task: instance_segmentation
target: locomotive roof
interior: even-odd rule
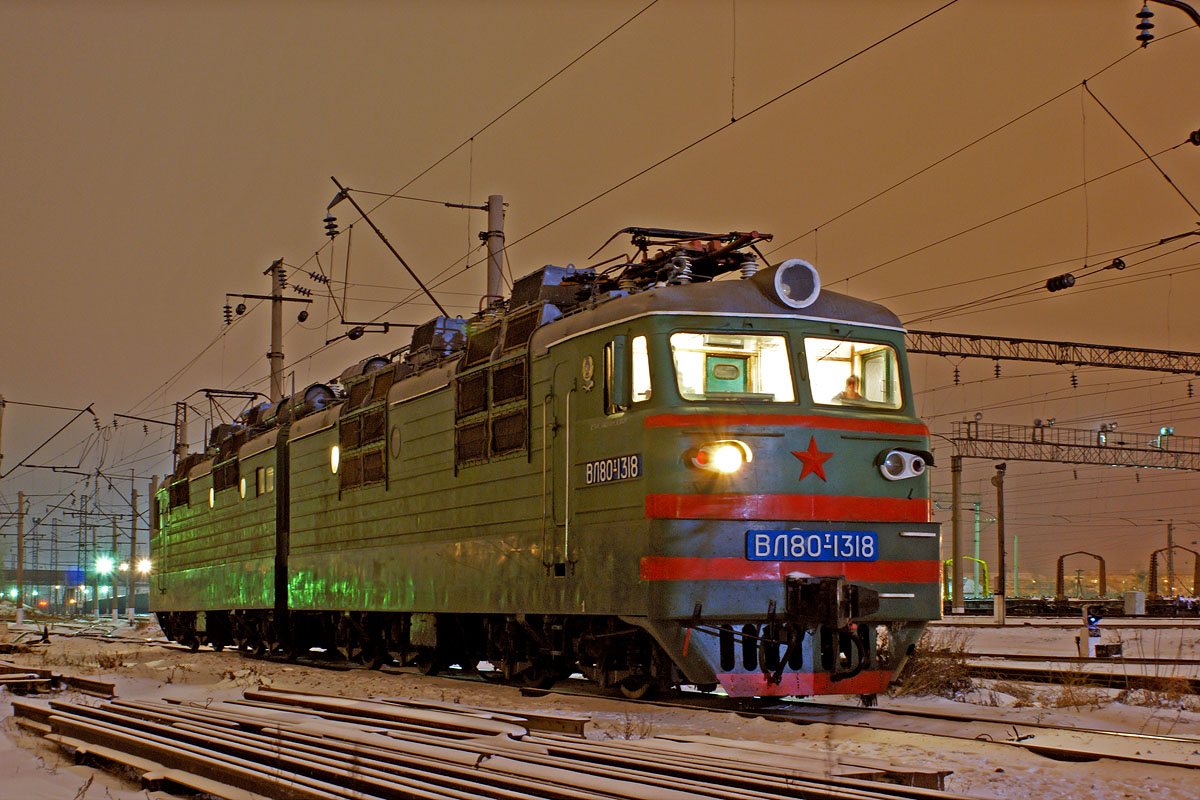
[[[746,316],[773,317],[839,322],[902,331],[902,324],[893,312],[879,304],[823,289],[812,304],[802,310],[789,307],[776,295],[774,279],[778,266],[757,272],[751,279],[715,281],[653,288],[607,302],[586,312],[569,315],[539,329],[531,342],[532,347],[546,347],[577,334],[624,320],[657,314]]]

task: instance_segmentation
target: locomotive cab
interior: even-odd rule
[[[926,427],[913,416],[899,320],[877,305],[809,290],[804,309],[795,309],[777,289],[784,266],[746,280],[660,288],[612,304],[614,314],[626,307],[614,327],[590,334],[603,353],[605,402],[577,401],[571,461],[584,467],[566,489],[579,569],[594,575],[605,546],[638,572],[614,577],[610,588],[619,597],[640,599],[621,616],[648,630],[681,671],[680,682],[722,686],[736,695],[872,694],[884,690],[928,620],[940,616],[938,530],[930,521],[926,467],[932,463]],[[606,527],[599,512],[635,502],[642,501],[645,521]],[[620,467],[633,458],[637,474]],[[610,434],[619,419],[622,437]]]

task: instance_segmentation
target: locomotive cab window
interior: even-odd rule
[[[669,337],[679,390],[683,399],[694,401],[729,400],[776,402],[795,402],[792,375],[785,337],[724,332],[705,333],[676,333]]]
[[[809,377],[814,404],[896,409],[902,406],[902,398],[897,354],[892,346],[877,343],[817,338],[805,338],[804,345]]]
[[[632,404],[649,400],[651,395],[651,384],[646,336],[637,336],[630,340],[623,336],[619,336],[605,345],[604,354],[604,395],[605,413],[610,415],[625,410]]]

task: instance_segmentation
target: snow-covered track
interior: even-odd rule
[[[354,798],[459,799],[651,800],[808,798],[815,800],[951,799],[964,797],[939,790],[879,782],[928,778],[931,770],[910,772],[881,762],[850,764],[771,747],[712,739],[589,740],[580,736],[535,729],[515,713],[500,713],[464,706],[455,711],[395,701],[258,690],[239,701],[204,704],[114,701],[92,706],[56,701],[13,703],[20,723],[80,758],[130,768],[148,786],[181,787],[232,800],[246,798],[249,791],[267,797],[321,800]]]

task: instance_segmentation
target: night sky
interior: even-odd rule
[[[330,247],[321,225],[337,177],[371,208],[393,192],[436,203],[391,198],[371,215],[452,314],[473,314],[483,291],[482,214],[443,207],[505,195],[511,277],[550,263],[581,265],[612,232],[628,225],[773,232],[769,256],[810,258],[830,288],[888,304],[911,328],[1200,352],[1200,235],[1157,246],[1162,238],[1199,231],[1200,148],[1184,142],[1199,126],[1200,30],[1177,10],[1154,4],[1157,40],[1137,49],[1133,0],[984,1],[819,3],[758,0],[543,2],[32,3],[12,0],[0,5],[1,115],[0,202],[6,227],[0,300],[0,391],[6,399],[2,446],[6,473],[76,413],[17,403],[94,409],[52,440],[29,463],[140,476],[169,472],[170,428],[112,418],[117,413],[170,421],[174,404],[204,388],[266,389],[269,311],[255,300],[231,328],[221,321],[226,293],[267,293],[263,270],[277,257],[292,267],[290,281],[315,291],[308,322],[284,315],[288,386],[330,379],[362,357],[406,345],[407,329],[324,345],[344,332],[327,291],[304,274],[324,270],[348,317],[414,323],[434,317],[433,305],[364,225]],[[1110,584],[1142,568],[1173,520],[1177,543],[1200,541],[1197,474],[1015,462],[1008,469],[1006,508],[1022,575],[1052,576],[1057,554],[1084,548],[1109,558]],[[910,362],[919,411],[939,436],[978,411],[985,421],[1031,425],[1035,417],[1086,430],[1117,421],[1120,431],[1200,436],[1197,405],[1187,376],[1011,362],[967,361],[915,355]],[[79,476],[22,468],[0,480],[0,519],[9,545],[18,489],[34,494],[32,513],[95,488]],[[984,557],[995,557],[993,461],[966,463],[964,490],[980,495]],[[936,437],[935,491],[948,491],[950,444]],[[1050,294],[1045,279],[1069,271],[1081,276],[1073,289]],[[1143,155],[1139,142],[1174,182],[1178,193]],[[345,203],[334,210],[345,227],[354,217]],[[1192,559],[1175,562],[1190,587]],[[1128,269],[1098,271],[1120,255]]]

